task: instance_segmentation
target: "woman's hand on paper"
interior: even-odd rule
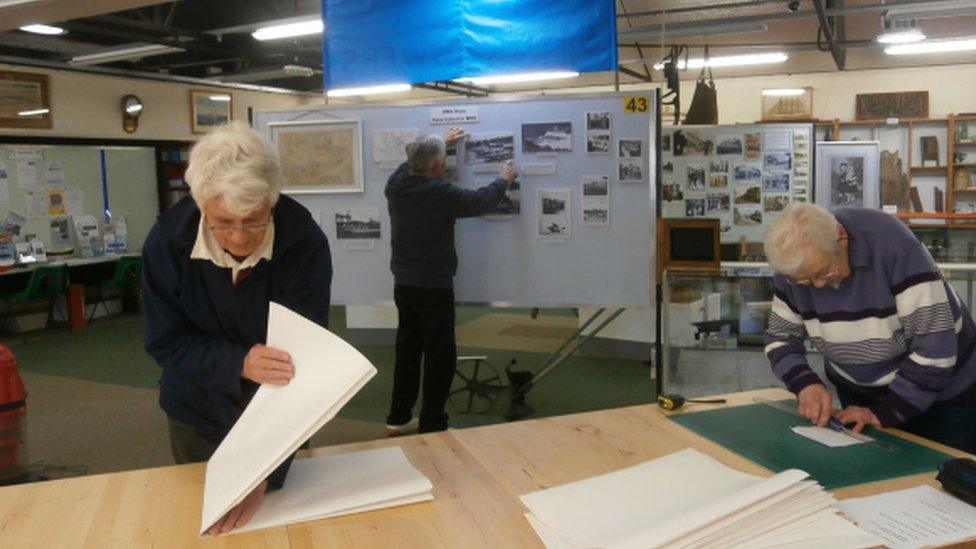
[[[843,410],[836,413],[835,417],[846,425],[853,423],[855,425],[850,429],[856,433],[860,433],[866,425],[876,428],[881,428],[880,422],[873,412],[867,408],[853,405],[847,407]]]
[[[810,420],[813,424],[821,427],[826,426],[833,412],[832,399],[830,394],[824,385],[817,383],[806,386],[798,394],[798,412],[804,417]]]
[[[251,348],[244,360],[241,376],[261,384],[267,383],[274,385],[287,385],[294,376],[295,370],[289,354],[284,351],[263,345],[258,344]]]
[[[220,520],[207,530],[207,535],[215,535],[229,532],[235,528],[240,528],[247,524],[258,510],[262,502],[268,485],[267,480],[264,480],[249,494],[239,504],[234,507]]]

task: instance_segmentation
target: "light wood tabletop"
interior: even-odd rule
[[[771,475],[770,471],[667,419],[667,413],[652,404],[460,430],[314,449],[310,455],[334,454],[398,444],[412,463],[434,483],[434,501],[248,533],[200,540],[197,535],[202,508],[203,464],[157,468],[52,481],[0,489],[0,547],[322,547],[542,547],[524,517],[519,495],[619,469],[690,447],[703,451],[729,466],[752,474]],[[839,498],[861,496],[927,483],[937,486],[934,472],[834,490]],[[727,395],[728,405],[687,404],[682,411],[694,411],[791,396],[783,390],[773,389]],[[900,432],[895,433],[959,457],[967,454]]]

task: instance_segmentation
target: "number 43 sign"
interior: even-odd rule
[[[650,106],[648,97],[644,96],[626,96],[623,98],[624,112],[629,114],[646,113],[649,111]]]

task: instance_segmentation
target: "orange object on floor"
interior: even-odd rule
[[[82,284],[70,284],[68,292],[69,322],[71,331],[78,331],[83,329],[86,325],[85,302],[85,286]]]

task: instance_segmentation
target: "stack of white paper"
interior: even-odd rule
[[[248,406],[207,464],[201,530],[201,534],[234,507],[306,440],[332,418],[375,374],[376,370],[366,358],[350,345],[327,330],[278,304],[270,304],[267,345],[290,353],[296,374],[287,386],[262,385]],[[283,490],[288,490],[294,482],[288,482]]]
[[[684,547],[811,547],[854,548],[878,546],[880,541],[839,516],[833,506],[836,501],[802,471],[788,470],[767,479],[736,471],[693,449],[686,450],[619,471],[524,495],[520,498],[528,509],[527,518],[548,548],[597,547],[613,548]]]
[[[413,467],[399,447],[384,448],[336,455],[295,460],[289,472],[286,489],[268,494],[258,511],[248,524],[235,532],[242,532],[414,503],[433,499],[431,482]]]

